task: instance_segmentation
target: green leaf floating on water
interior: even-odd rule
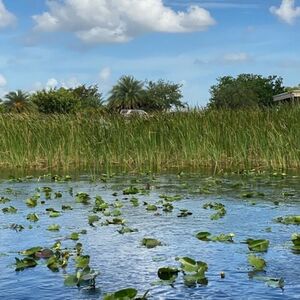
[[[10,207],[6,207],[2,209],[2,212],[6,214],[13,214],[17,213],[18,209],[12,206],[8,206]]]
[[[158,274],[157,272],[158,277],[162,280],[171,281],[169,282],[174,282],[176,279],[178,275],[179,271],[177,268],[169,267],[163,267],[158,269]]]
[[[292,216],[279,217],[275,219],[276,222],[281,223],[287,225],[300,225],[300,215],[290,215]]]
[[[73,208],[69,205],[62,205],[62,210],[73,210]]]
[[[300,233],[294,233],[293,235],[292,233],[291,239],[294,245],[295,246],[300,248]]]
[[[79,287],[84,286],[90,286],[95,287],[95,280],[99,273],[93,270],[92,270],[87,266],[81,271],[77,271],[77,273],[76,274],[68,275],[65,277],[64,284],[67,286],[75,286]]]
[[[167,202],[171,202],[178,201],[182,199],[182,196],[180,195],[169,196],[167,195],[159,195],[159,197],[163,199]]]
[[[137,198],[133,197],[133,199],[132,197],[130,201],[132,205],[134,207],[140,206],[139,205],[139,200]]]
[[[191,213],[193,212],[191,212],[186,209],[180,209],[180,213],[176,216],[182,218],[183,217],[187,217],[193,214]]]
[[[79,240],[79,233],[75,232],[73,233],[71,233],[69,237],[69,239],[76,241]]]
[[[137,194],[139,193],[139,189],[133,186],[131,186],[123,190],[123,194],[126,195]]]
[[[94,207],[93,210],[94,213],[97,212],[106,210],[109,206],[109,204],[104,201],[101,196],[96,196],[95,201]]]
[[[31,222],[37,222],[39,219],[38,215],[35,213],[31,213],[27,215],[26,219],[30,221]]]
[[[123,234],[129,233],[138,232],[138,229],[134,229],[124,226],[119,230],[118,229],[118,233]]]
[[[59,231],[60,229],[60,225],[56,224],[51,224],[53,225],[49,225],[47,229],[49,231]]]
[[[181,263],[181,267],[184,272],[191,273],[196,273],[200,274],[200,273],[204,275],[207,270],[208,270],[208,266],[205,262],[199,261],[195,261],[195,260],[188,257],[184,257],[180,258],[177,258],[175,259]]]
[[[79,256],[75,258],[76,266],[76,268],[82,268],[82,269],[86,268],[89,264],[90,260],[90,256],[86,255],[87,256]]]
[[[35,256],[36,253],[41,251],[43,248],[38,246],[36,247],[34,247],[21,251],[20,254],[26,256]]]
[[[37,206],[37,202],[38,198],[34,197],[30,198],[26,200],[26,204],[27,206],[32,208]]]
[[[218,236],[213,236],[208,232],[200,232],[196,234],[196,236],[199,240],[206,241],[230,243],[233,243],[233,237],[236,235],[232,233],[226,234],[221,234]]]
[[[34,258],[29,257],[25,257],[24,259],[15,258],[16,262],[15,263],[16,268],[14,269],[17,271],[22,271],[26,269],[27,268],[31,268],[36,266],[37,264],[37,263]]]
[[[135,299],[135,298],[137,295],[138,291],[135,289],[131,288],[127,288],[127,289],[120,290],[116,292],[107,294],[105,295],[104,296],[103,300],[128,300]]]
[[[250,251],[259,252],[266,252],[268,249],[269,245],[269,241],[267,240],[261,239],[257,240],[251,239],[247,239],[246,242]]]
[[[248,256],[248,261],[251,266],[256,270],[263,270],[266,266],[266,261],[263,259],[257,256],[251,255]]]
[[[90,226],[94,226],[94,222],[96,222],[100,220],[100,217],[96,215],[90,215],[92,216],[88,216],[88,222]]]
[[[282,278],[276,278],[261,276],[254,276],[253,279],[265,282],[269,287],[277,288],[281,288],[281,290],[284,286],[284,279]]]
[[[149,249],[154,248],[158,246],[161,246],[162,244],[159,240],[152,238],[143,238],[141,242],[142,246],[144,246]]]
[[[75,198],[77,203],[88,204],[89,204],[90,197],[89,194],[82,192],[80,192],[76,194]]]
[[[0,197],[0,204],[4,204],[11,201],[9,198],[4,197]]]
[[[157,211],[157,209],[158,209],[156,205],[152,204],[148,204],[146,208],[147,211]]]

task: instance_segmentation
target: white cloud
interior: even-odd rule
[[[214,20],[208,11],[196,5],[192,5],[184,12],[182,11],[176,12],[172,8],[165,6],[162,0],[66,0],[62,1],[55,0],[46,2],[50,10],[40,15],[32,16],[36,24],[35,29],[39,31],[46,32],[62,31],[74,33],[78,38],[87,43],[115,43],[126,42],[141,34],[148,32],[159,32],[178,33],[202,31],[215,24]]]
[[[7,85],[7,81],[5,77],[1,74],[0,75],[0,88],[2,88],[6,86]]]
[[[226,54],[223,56],[223,60],[226,62],[245,62],[249,60],[250,58],[248,54],[243,52],[239,52],[241,53],[230,53]]]
[[[11,25],[15,23],[16,19],[16,18],[12,13],[8,11],[4,5],[3,1],[1,0],[0,1],[0,29]]]
[[[47,81],[46,86],[46,90],[48,90],[56,88],[58,86],[58,82],[55,78],[51,78]]]
[[[109,67],[105,67],[100,71],[99,76],[100,81],[106,81],[110,78],[111,74],[111,69]]]
[[[300,6],[296,7],[295,0],[282,0],[280,7],[278,7],[272,6],[270,9],[271,13],[278,17],[281,21],[285,22],[291,25],[292,24],[294,23],[297,17],[300,17]]]

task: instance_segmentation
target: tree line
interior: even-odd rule
[[[164,80],[152,81],[140,81],[131,76],[122,76],[112,88],[107,99],[105,100],[102,93],[97,85],[88,86],[82,85],[75,88],[66,88],[62,87],[48,90],[44,89],[30,94],[21,90],[10,92],[1,99],[0,111],[5,112],[14,112],[19,113],[36,111],[44,114],[63,113],[74,113],[86,110],[98,110],[110,112],[117,112],[123,109],[141,109],[148,112],[163,111],[167,111],[173,108],[179,109],[188,106],[183,102],[182,85]],[[266,77],[260,75],[250,74],[241,74],[236,77],[228,76],[224,76],[217,79],[217,83],[210,88],[210,92],[211,96],[207,108],[212,109],[239,109],[255,107],[268,107],[274,105],[273,96],[299,87],[284,87],[282,78],[274,75]]]

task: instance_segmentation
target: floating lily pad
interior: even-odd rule
[[[0,197],[0,204],[4,204],[11,201],[9,198],[4,197]]]
[[[16,262],[15,263],[16,268],[14,269],[17,271],[22,271],[26,269],[27,268],[32,268],[36,266],[37,264],[36,260],[30,257],[26,257],[23,259],[15,258]]]
[[[137,194],[139,193],[139,189],[133,186],[131,186],[123,190],[123,194],[126,195]]]
[[[196,237],[200,240],[205,241],[222,242],[233,243],[233,237],[236,235],[233,233],[225,234],[221,234],[218,236],[213,236],[208,232],[200,232],[196,234]]]
[[[53,225],[49,225],[47,229],[49,231],[59,231],[60,229],[60,225],[56,224],[51,224]]]
[[[147,211],[157,211],[158,209],[156,205],[152,204],[148,204],[146,208]]]
[[[100,220],[99,216],[95,215],[90,215],[92,216],[88,216],[88,222],[90,226],[94,226],[94,222],[96,222]]]
[[[246,242],[250,251],[259,252],[266,252],[268,249],[269,245],[269,241],[267,240],[261,239],[257,240],[251,239],[247,239]]]
[[[158,276],[161,280],[172,281],[172,282],[175,281],[178,275],[179,271],[177,268],[169,267],[161,267],[163,268],[159,268],[158,272]]]
[[[138,232],[138,229],[134,229],[124,226],[119,230],[118,229],[118,233],[123,234],[129,233]]]
[[[31,213],[27,215],[26,219],[30,221],[31,222],[37,222],[39,220],[39,216],[35,213]]]
[[[104,296],[103,300],[128,300],[135,299],[135,298],[137,295],[138,291],[135,289],[131,288],[127,288],[127,289],[120,290],[116,292],[104,295]]]
[[[300,225],[300,215],[290,215],[292,216],[279,217],[274,220],[276,221],[283,224],[288,225]]]
[[[80,193],[77,193],[75,198],[77,203],[88,204],[89,204],[90,197],[89,194],[82,192],[78,192]]]
[[[253,279],[265,282],[269,287],[280,288],[282,289],[283,288],[285,283],[283,278],[276,278],[261,276],[254,276]]]
[[[182,218],[183,217],[187,217],[193,214],[191,213],[193,212],[191,212],[186,209],[181,209],[179,214],[176,216]]]
[[[132,197],[130,201],[132,205],[133,206],[135,207],[139,206],[139,200],[137,198],[133,197],[133,199]]]
[[[143,238],[141,242],[142,245],[149,249],[157,247],[157,246],[161,246],[162,244],[159,240],[152,238]]]
[[[263,270],[266,266],[266,261],[263,259],[257,256],[251,255],[248,256],[248,261],[251,266],[256,270]]]
[[[17,213],[18,209],[12,206],[7,207],[3,208],[2,207],[2,212],[6,214],[13,214]]]

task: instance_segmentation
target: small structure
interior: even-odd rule
[[[280,94],[274,96],[273,99],[276,102],[300,102],[300,90],[292,90],[294,91],[287,92]]]

